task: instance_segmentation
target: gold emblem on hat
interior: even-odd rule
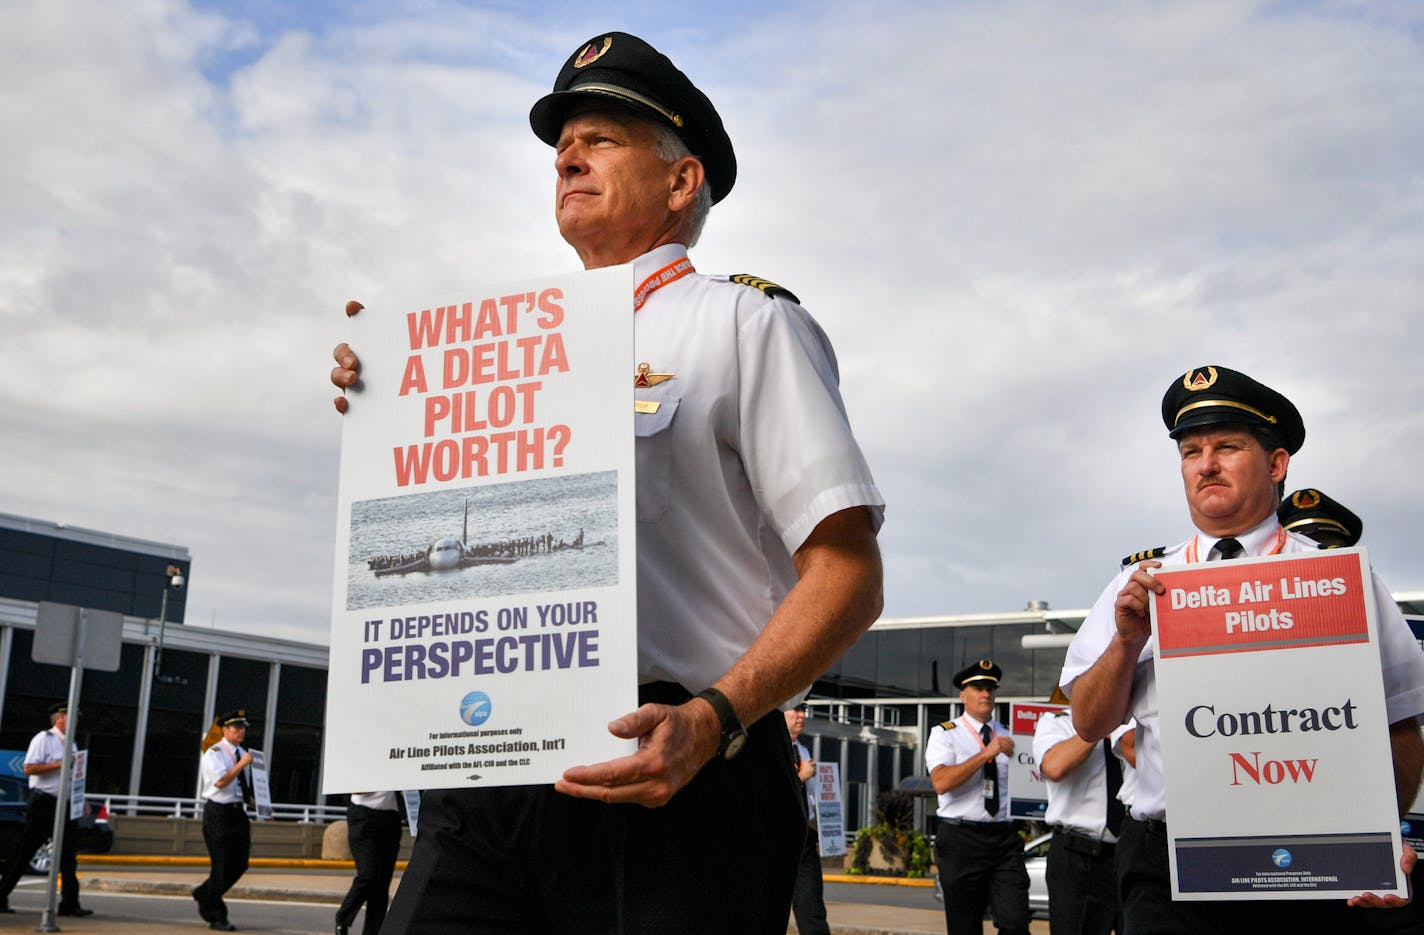
[[[1217,382],[1218,376],[1217,370],[1213,365],[1205,368],[1199,368],[1188,372],[1184,375],[1183,382],[1184,388],[1190,391],[1197,391],[1209,388]]]
[[[612,44],[611,35],[603,38],[601,48],[596,48],[595,43],[590,43],[584,47],[576,57],[573,64],[574,68],[582,68],[594,62],[603,56],[610,48]]]
[[[1291,500],[1293,505],[1299,509],[1313,509],[1320,505],[1321,501],[1320,494],[1316,491],[1312,489],[1306,489],[1293,494]]]
[[[670,373],[657,373],[651,372],[651,365],[645,362],[637,364],[637,370],[633,384],[635,388],[656,386],[673,378],[674,374]]]
[[[993,665],[991,661],[987,660],[980,660],[978,664],[980,668],[986,671],[991,670]]]

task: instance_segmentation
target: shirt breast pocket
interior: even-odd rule
[[[670,501],[670,477],[672,450],[672,425],[681,397],[664,397],[656,400],[658,406],[656,412],[635,412],[635,450],[637,473],[637,519],[641,522],[657,521],[666,511]]]

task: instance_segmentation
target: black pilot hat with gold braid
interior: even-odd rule
[[[1002,668],[991,660],[982,659],[970,664],[956,673],[952,679],[953,686],[957,689],[963,689],[969,686],[982,687],[996,689],[1002,676]]]
[[[1326,546],[1352,546],[1360,540],[1363,530],[1363,521],[1346,507],[1313,487],[1296,491],[1284,498],[1277,510],[1277,516],[1284,529],[1312,538]]]
[[[556,147],[567,115],[575,105],[591,102],[609,104],[671,128],[703,165],[714,204],[725,198],[735,182],[737,167],[732,144],[712,103],[668,58],[640,38],[621,32],[610,32],[596,36],[576,49],[558,74],[551,93],[536,101],[530,112],[530,125],[538,139]]]
[[[1294,455],[1302,446],[1306,435],[1303,421],[1296,407],[1283,395],[1242,373],[1224,367],[1207,365],[1192,369],[1172,382],[1164,395],[1161,408],[1162,418],[1173,440],[1191,430],[1213,425],[1232,424],[1267,427],[1273,430],[1287,452]]]

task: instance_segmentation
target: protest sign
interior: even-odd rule
[[[77,817],[84,813],[87,781],[87,760],[88,750],[77,750],[73,760],[71,777],[70,804],[70,815]]]
[[[1061,704],[1037,704],[1013,702],[1010,706],[1010,731],[1014,744],[1014,752],[1010,759],[1008,779],[1009,814],[1012,819],[1042,820],[1046,812],[1048,796],[1047,785],[1039,770],[1033,752],[1033,739],[1038,720],[1043,714],[1055,714],[1067,708]]]
[[[1364,892],[1404,894],[1405,879],[1399,868],[1401,848],[1371,580],[1364,549],[1355,548],[1164,568],[1156,573],[1168,590],[1153,601],[1157,694],[1174,899],[1285,899],[1349,897]]]
[[[611,737],[607,722],[636,708],[636,562],[634,550],[632,270],[618,267],[512,285],[480,286],[440,301],[373,303],[350,320],[350,342],[362,359],[361,387],[343,421],[324,772],[326,793],[372,789],[443,788],[552,782],[573,765],[596,763],[633,752],[634,742]]]
[[[843,812],[843,804],[838,763],[817,763],[816,774],[811,781],[819,834],[819,852],[822,857],[841,856],[847,852]]]
[[[273,808],[268,769],[264,752],[260,750],[249,750],[252,756],[250,771],[253,789],[253,804],[258,820],[271,820],[273,816]]]

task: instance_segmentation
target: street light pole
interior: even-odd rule
[[[180,590],[185,583],[181,568],[175,565],[168,565],[166,571],[167,580],[162,595],[160,611],[160,624],[154,668],[154,679],[163,682],[161,667],[162,655],[166,622],[166,608],[170,590]]]

